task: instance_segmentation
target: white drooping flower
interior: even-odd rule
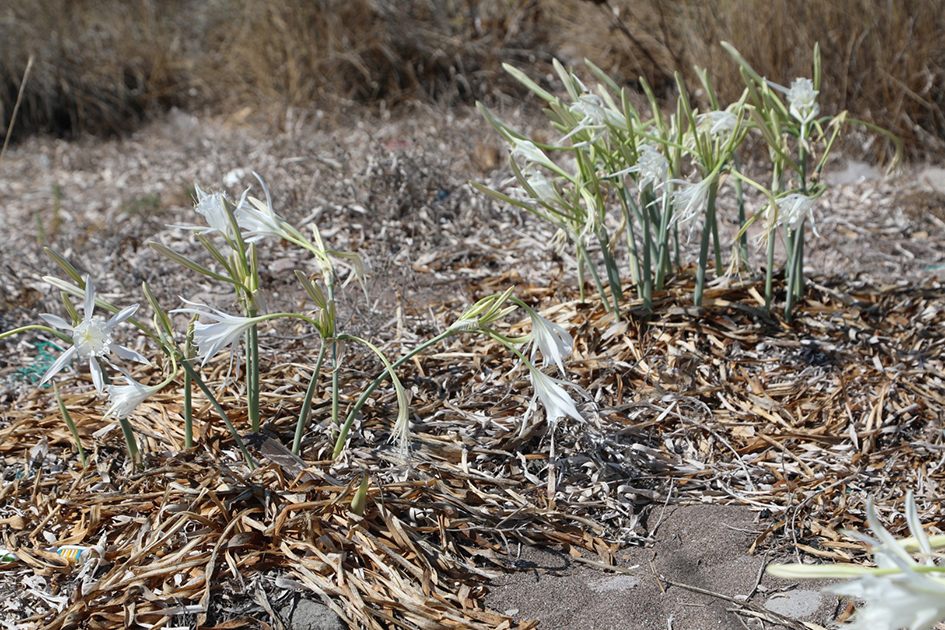
[[[791,193],[778,200],[778,217],[777,226],[785,225],[794,230],[800,227],[805,219],[810,218],[813,226],[813,217],[812,212],[814,203],[817,198],[797,193]]]
[[[553,181],[540,172],[532,172],[525,175],[530,187],[534,190],[539,200],[550,203],[556,200],[559,196],[557,190]]]
[[[193,225],[169,225],[173,227],[193,231],[205,234],[217,233],[225,236],[233,233],[224,205],[226,197],[224,193],[208,193],[202,190],[196,183],[194,186],[197,198],[194,210],[205,219],[207,226]]]
[[[79,324],[73,326],[60,317],[50,314],[40,314],[41,318],[53,327],[72,333],[73,346],[64,352],[49,368],[44,375],[40,384],[44,384],[53,376],[60,371],[76,356],[89,360],[91,375],[97,392],[103,393],[104,379],[98,359],[113,353],[124,359],[136,361],[148,365],[148,360],[138,353],[113,341],[113,333],[115,328],[134,314],[138,308],[138,304],[127,307],[106,321],[92,317],[95,304],[94,286],[90,277],[86,276],[85,281],[86,285],[84,299],[84,318]]]
[[[201,366],[225,349],[230,349],[232,357],[237,355],[232,347],[241,340],[248,329],[253,325],[265,320],[265,317],[250,317],[232,316],[203,304],[189,301],[181,298],[190,308],[173,309],[172,313],[179,313],[196,314],[203,318],[210,319],[214,323],[194,322],[194,339],[198,347],[198,358],[202,359]]]
[[[107,385],[106,390],[109,397],[110,405],[104,417],[113,417],[119,419],[124,419],[131,415],[138,406],[148,398],[163,389],[165,383],[153,386],[145,386],[125,373],[123,376],[129,385]]]
[[[577,100],[568,108],[571,113],[580,115],[581,119],[576,127],[569,132],[562,140],[566,140],[578,133],[587,130],[599,132],[591,138],[590,142],[596,141],[607,127],[608,124],[615,126],[626,126],[626,118],[620,113],[605,106],[603,99],[595,94],[586,93],[579,96]]]
[[[648,144],[642,144],[639,149],[637,163],[624,172],[638,172],[637,184],[640,189],[644,189],[648,186],[655,188],[665,180],[668,174],[670,164],[666,157],[655,148]]]
[[[697,183],[691,183],[685,180],[668,180],[679,186],[673,193],[673,202],[675,209],[673,221],[681,225],[687,224],[703,213],[707,207],[709,190],[714,179],[705,179]]]
[[[512,158],[522,158],[525,162],[525,166],[523,170],[529,171],[531,166],[536,165],[540,165],[553,170],[557,170],[557,167],[547,155],[531,141],[517,138],[512,139],[513,146],[511,152]]]
[[[266,197],[266,203],[252,197],[242,199],[234,212],[245,242],[255,242],[268,237],[272,237],[281,239],[292,240],[292,236],[288,232],[286,222],[274,212],[271,197],[267,186],[260,176],[254,172],[253,174],[261,184]]]
[[[790,113],[805,127],[809,123],[819,114],[820,109],[816,99],[819,93],[814,87],[813,83],[810,79],[804,78],[797,78],[792,83],[790,88],[787,93]]]
[[[738,118],[735,113],[722,110],[708,112],[704,114],[700,114],[697,119],[697,126],[702,130],[706,131],[714,138],[718,138],[719,136],[731,134],[737,126],[738,122]]]
[[[918,563],[906,550],[906,541],[898,541],[879,521],[872,498],[867,501],[867,520],[877,539],[855,532],[849,534],[873,547],[876,569],[852,565],[770,565],[768,571],[774,575],[796,579],[818,579],[841,578],[849,581],[826,587],[825,590],[862,599],[866,604],[857,611],[852,623],[843,627],[853,630],[929,630],[941,621],[945,621],[945,578],[932,560],[933,549],[919,519],[913,495],[910,490],[906,500],[906,512],[909,528],[920,553],[926,558]]]
[[[548,320],[530,308],[525,307],[531,319],[532,329],[532,338],[531,342],[532,347],[531,360],[533,361],[537,351],[541,351],[544,367],[548,367],[553,364],[557,365],[560,372],[564,373],[563,360],[573,352],[573,338],[563,327]]]
[[[564,386],[574,386],[564,381],[546,375],[526,361],[530,373],[534,392],[521,427],[520,434],[524,433],[527,427],[527,418],[535,407],[536,399],[540,400],[545,409],[546,418],[549,423],[555,423],[558,418],[567,416],[579,421],[584,421],[573,400],[565,390]]]

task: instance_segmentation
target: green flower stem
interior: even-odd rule
[[[767,245],[767,255],[765,285],[765,306],[766,310],[770,311],[773,298],[773,272],[775,252],[775,234],[773,230],[768,232]]]
[[[28,325],[1,333],[0,334],[0,340],[24,332],[35,330],[46,332],[56,336],[62,340],[71,344],[73,343],[73,339],[67,335],[61,332],[49,327],[41,325]]]
[[[307,426],[313,398],[316,391],[323,361],[326,353],[327,345],[326,341],[323,339],[321,344],[313,374],[305,394],[296,427],[292,450],[293,454],[300,455],[301,442],[304,430]]]
[[[645,241],[643,255],[644,282],[643,297],[646,310],[650,310],[652,306],[652,294],[653,278],[651,254],[651,246],[652,238],[649,212],[644,208],[642,213],[643,225],[642,229],[645,236]],[[641,195],[641,204],[646,205],[650,202],[650,194]],[[661,275],[658,268],[657,273],[657,279]]]
[[[629,265],[632,279],[638,290],[638,297],[643,298],[643,283],[639,266],[638,254],[632,215],[628,204],[629,192],[625,187],[621,187],[618,197],[620,201],[626,224],[626,230],[628,247],[630,252],[629,261]]]
[[[619,302],[623,301],[623,292],[618,270],[610,246],[610,240],[605,228],[601,227],[597,235],[605,265],[609,285],[614,299],[615,309],[619,309]]]
[[[259,364],[258,331],[257,327],[254,323],[247,331],[247,390],[248,412],[252,431],[257,434],[260,429],[259,386]]]
[[[204,382],[195,371],[187,360],[180,361],[188,377],[194,381],[211,403],[224,422],[241,452],[250,470],[255,470],[255,466],[252,459],[241,438],[222,407]]]
[[[591,260],[585,247],[579,238],[577,242],[578,253],[589,269],[593,280],[607,312],[614,312],[616,321],[620,321],[619,311],[616,310],[616,304],[611,304],[608,300],[601,281],[595,266]]]
[[[192,399],[192,381],[189,374],[185,373],[184,378],[184,411],[185,433],[185,449],[190,450],[193,446],[193,422]],[[192,319],[188,327],[188,332],[185,339],[183,358],[184,362],[191,360],[194,354],[193,347],[193,325],[197,318],[196,314]]]
[[[741,179],[736,177],[734,183],[737,203],[738,207],[739,229],[744,228],[746,221],[746,213],[743,192],[743,183]],[[743,264],[747,264],[749,254],[748,249],[747,230],[742,233],[739,242],[739,255]],[[738,167],[738,161],[736,157],[735,163]]]
[[[184,379],[184,418],[185,440],[185,449],[188,450],[193,447],[193,424],[192,401],[192,381],[189,376],[185,374]]]
[[[53,388],[57,403],[64,420],[75,441],[82,466],[86,468],[86,457],[79,435],[77,428],[59,393],[55,382],[53,382]]]
[[[422,344],[392,364],[390,368],[386,368],[364,391],[352,407],[349,412],[345,422],[341,427],[333,449],[332,459],[336,459],[344,449],[344,445],[351,427],[359,412],[370,396],[385,379],[390,371],[395,370],[418,354],[459,332],[454,330],[447,330]],[[346,337],[342,335],[340,339]]]
[[[787,282],[786,300],[785,307],[785,319],[789,324],[792,320],[792,313],[797,292],[796,285],[799,281],[800,275],[797,265],[800,259],[800,251],[803,241],[803,223],[793,238],[793,254],[790,260],[790,271]]]
[[[141,465],[137,443],[131,426],[127,418],[120,418],[119,422],[126,444],[129,456],[136,467]]]
[[[711,226],[713,247],[715,261],[716,277],[718,278],[722,277],[724,273],[719,237],[719,233],[717,217],[713,207]]]
[[[331,424],[333,435],[339,424],[340,392],[340,368],[337,347],[337,341],[332,341],[332,387],[331,410]]]
[[[709,242],[713,225],[715,224],[715,204],[718,184],[715,181],[709,186],[707,204],[705,223],[702,234],[694,297],[694,306],[701,306],[704,292],[705,280]]]

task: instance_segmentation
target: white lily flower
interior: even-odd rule
[[[606,128],[608,123],[614,126],[626,126],[626,120],[623,115],[605,106],[602,98],[594,94],[586,93],[579,96],[578,100],[569,107],[569,111],[576,114],[580,114],[582,118],[578,125],[561,140],[563,141],[585,130],[591,130],[600,131],[590,141],[596,141]]]
[[[666,157],[655,148],[648,144],[642,144],[639,149],[637,163],[623,172],[634,172],[639,173],[637,180],[637,184],[640,189],[644,189],[648,186],[655,188],[665,180],[668,174],[669,168],[669,162]]]
[[[945,621],[945,579],[940,572],[920,572],[933,567],[932,546],[920,523],[913,495],[910,490],[906,500],[907,519],[911,533],[925,559],[923,563],[916,562],[906,550],[904,542],[897,539],[879,522],[872,497],[867,500],[867,516],[869,524],[878,540],[856,532],[849,534],[873,547],[874,557],[878,569],[840,565],[771,565],[768,572],[778,576],[807,579],[830,578],[855,578],[842,583],[826,587],[831,592],[857,597],[865,601],[865,606],[858,610],[852,623],[844,627],[853,630],[929,630],[941,621]],[[877,574],[876,570],[894,570],[884,574]]]
[[[808,196],[798,193],[791,193],[778,200],[778,215],[777,226],[786,225],[793,230],[798,229],[805,219],[810,218],[813,225],[813,216],[812,212],[814,204],[817,198]]]
[[[787,93],[789,104],[790,113],[805,127],[809,123],[818,115],[820,110],[819,105],[816,101],[819,91],[815,90],[813,83],[810,79],[804,78],[797,78],[792,83],[790,88]]]
[[[237,355],[232,346],[240,341],[247,330],[254,324],[264,321],[264,317],[250,317],[232,316],[203,304],[189,301],[181,298],[190,308],[174,309],[171,313],[179,313],[196,314],[203,318],[215,320],[211,325],[198,320],[194,325],[194,339],[198,346],[198,358],[202,359],[201,366],[225,349],[230,349],[232,358]]]
[[[548,367],[553,363],[557,365],[560,372],[564,373],[563,359],[571,355],[573,348],[573,338],[563,327],[548,320],[530,308],[525,307],[531,319],[532,329],[532,351],[531,358],[533,362],[536,351],[541,351],[544,367]]]
[[[106,389],[110,400],[110,405],[104,417],[114,417],[118,419],[124,419],[131,415],[137,407],[149,397],[159,392],[164,387],[164,383],[153,386],[145,386],[125,373],[123,377],[130,384],[126,385],[107,385]]]
[[[224,205],[224,201],[226,197],[224,193],[206,193],[195,183],[195,191],[198,198],[194,210],[206,220],[208,226],[180,225],[174,225],[168,226],[182,229],[196,231],[203,234],[216,233],[227,235],[233,233],[230,224]]]
[[[700,129],[706,131],[714,138],[724,135],[731,134],[737,126],[738,122],[738,117],[734,113],[727,111],[722,110],[718,111],[711,111],[704,114],[700,114],[697,118],[697,125]]]
[[[529,167],[533,165],[540,165],[553,170],[557,170],[557,167],[548,156],[531,141],[517,138],[512,138],[513,146],[511,152],[512,158],[519,157],[525,160],[525,170],[530,170]]]
[[[694,184],[684,180],[668,180],[680,185],[673,193],[673,201],[675,208],[673,220],[681,225],[685,225],[703,213],[706,209],[708,201],[708,192],[713,179],[706,179]]]
[[[578,411],[574,402],[562,386],[574,386],[569,383],[546,375],[530,364],[526,362],[530,372],[534,393],[523,421],[520,433],[524,433],[527,427],[527,420],[528,416],[535,406],[536,399],[540,400],[545,409],[546,418],[549,423],[554,423],[559,418],[567,416],[579,421],[584,420]]]
[[[268,237],[272,237],[280,239],[293,240],[286,227],[286,222],[274,212],[269,191],[265,183],[256,172],[252,173],[262,185],[266,198],[265,202],[250,196],[247,203],[242,200],[235,211],[235,215],[246,242],[255,242]]]
[[[44,384],[67,365],[75,356],[88,359],[94,385],[98,393],[103,393],[104,379],[98,359],[113,353],[124,359],[136,361],[148,365],[148,360],[138,353],[113,341],[113,330],[137,311],[138,304],[127,307],[106,321],[92,318],[95,304],[94,287],[90,277],[86,276],[85,280],[86,286],[84,300],[84,316],[82,321],[74,327],[59,316],[48,314],[40,314],[41,318],[53,327],[72,333],[73,346],[67,350],[51,365],[42,378],[40,385]]]
[[[540,200],[550,204],[558,198],[558,193],[553,181],[540,172],[533,172],[526,175],[528,183],[537,195]]]

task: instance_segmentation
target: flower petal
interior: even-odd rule
[[[101,367],[95,357],[91,357],[89,362],[92,379],[96,390],[100,395],[104,390],[104,379]]]
[[[56,329],[72,331],[73,330],[73,326],[60,317],[52,314],[40,314],[40,318],[41,318]]]
[[[150,365],[150,361],[137,352],[121,345],[113,343],[108,347],[112,352],[121,358],[127,360],[135,361],[143,364]]]
[[[125,308],[108,320],[107,327],[110,328],[125,321],[135,313],[139,307],[139,304],[135,304]]]
[[[95,303],[94,298],[94,286],[90,276],[86,275],[85,279],[86,285],[84,295],[84,309],[85,319],[89,319],[92,315]]]
[[[41,386],[46,383],[49,379],[64,368],[70,362],[77,352],[77,350],[74,345],[64,352],[47,370],[40,383]]]

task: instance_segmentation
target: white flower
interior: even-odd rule
[[[215,321],[210,324],[199,321],[194,324],[194,339],[198,346],[198,358],[202,358],[201,366],[226,348],[230,349],[231,355],[235,356],[232,346],[238,343],[248,329],[254,324],[264,321],[264,317],[256,317],[250,318],[238,316],[232,316],[203,304],[192,302],[181,298],[190,308],[174,309],[171,313],[182,313],[195,314]]]
[[[794,230],[798,229],[806,218],[810,218],[813,224],[812,208],[817,198],[808,196],[798,193],[791,193],[778,200],[778,219],[776,225],[779,226],[785,225]]]
[[[712,137],[716,138],[722,135],[727,135],[732,133],[738,125],[738,117],[734,113],[727,111],[711,111],[704,114],[699,115],[697,119],[697,124],[700,129],[708,132]]]
[[[535,405],[536,399],[540,400],[545,409],[546,419],[549,423],[554,423],[558,418],[568,416],[582,422],[583,419],[578,411],[574,402],[564,389],[565,385],[574,386],[569,383],[546,375],[533,366],[527,363],[530,372],[534,393],[521,428],[521,433],[524,433],[527,425],[527,417]]]
[[[529,185],[534,191],[540,200],[549,203],[557,199],[558,195],[557,190],[552,180],[545,176],[539,172],[533,172],[525,175]]]
[[[790,113],[805,126],[813,120],[818,115],[820,110],[819,105],[816,101],[819,91],[815,90],[812,81],[806,78],[797,78],[792,83],[790,88],[787,93],[787,97],[789,102]]]
[[[531,359],[534,360],[535,352],[540,350],[542,355],[544,367],[548,367],[553,363],[557,365],[560,372],[564,374],[563,359],[571,355],[573,348],[573,338],[564,328],[546,319],[530,308],[526,307],[532,322],[532,352]]]
[[[262,186],[266,197],[266,203],[250,196],[247,204],[245,199],[246,193],[235,211],[235,215],[245,241],[250,242],[255,242],[267,237],[273,237],[281,239],[292,240],[292,236],[288,232],[286,228],[286,222],[274,212],[269,191],[265,183],[255,171],[253,175],[258,179]]]
[[[639,173],[637,180],[637,184],[640,189],[644,189],[648,186],[656,187],[666,179],[670,165],[666,157],[651,145],[643,144],[639,148],[637,163],[623,172],[634,172]]]
[[[169,225],[172,227],[199,232],[203,234],[216,233],[223,235],[233,234],[224,205],[225,193],[206,193],[199,186],[194,184],[197,197],[197,202],[195,206],[195,211],[206,219],[208,226],[182,225]]]
[[[853,531],[850,535],[870,545],[873,549],[877,569],[847,565],[773,565],[768,570],[774,575],[797,578],[853,578],[848,581],[824,588],[832,592],[857,597],[865,601],[865,606],[857,611],[853,623],[845,627],[851,630],[930,630],[940,621],[945,621],[945,580],[940,573],[923,571],[935,567],[932,557],[932,546],[919,520],[914,498],[910,490],[906,500],[907,519],[911,533],[925,559],[923,563],[916,562],[906,550],[904,542],[897,540],[879,523],[872,497],[867,500],[867,515],[869,524],[878,540]]]
[[[601,131],[606,130],[607,124],[622,127],[626,127],[626,119],[622,114],[604,106],[603,99],[595,94],[586,93],[579,96],[578,100],[569,107],[569,111],[582,117],[578,125],[561,140],[563,141],[585,130],[592,130]],[[602,135],[598,133],[590,139],[590,143],[595,141]],[[586,143],[579,143],[579,146]]]
[[[680,185],[673,193],[673,201],[675,208],[673,220],[681,225],[688,223],[704,212],[707,206],[709,189],[713,179],[705,179],[695,184],[682,180],[668,180]]]
[[[130,384],[121,386],[117,385],[107,385],[106,389],[110,401],[110,405],[104,417],[114,417],[118,419],[128,418],[142,402],[162,389],[164,384],[145,386],[124,373],[123,377]]]
[[[544,152],[540,149],[531,141],[517,138],[512,138],[513,146],[511,152],[512,158],[519,157],[525,160],[525,170],[529,170],[529,167],[533,165],[540,165],[553,170],[557,170],[556,166]]]
[[[98,392],[103,393],[104,379],[98,359],[113,353],[122,358],[146,364],[150,362],[137,352],[113,342],[112,334],[115,327],[133,315],[138,308],[138,304],[127,307],[106,321],[92,317],[95,304],[94,287],[90,277],[86,276],[85,280],[86,286],[84,300],[84,316],[82,321],[74,327],[60,317],[50,314],[41,314],[40,317],[53,327],[72,333],[73,346],[64,352],[49,368],[44,375],[40,384],[44,384],[53,376],[64,368],[75,356],[88,359],[94,385]]]

